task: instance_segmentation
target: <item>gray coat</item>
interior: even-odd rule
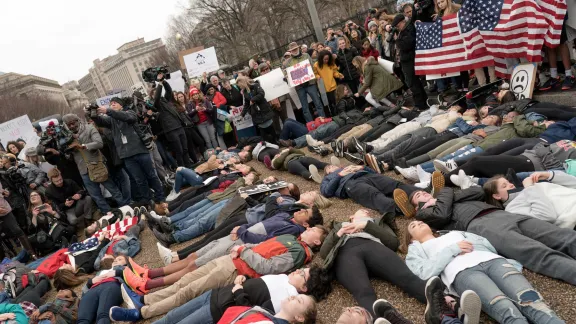
[[[137,114],[131,110],[117,111],[108,108],[106,116],[100,115],[92,119],[99,126],[111,129],[118,155],[122,160],[138,154],[149,153],[135,129],[137,121]],[[123,135],[126,139],[126,144],[122,141]]]
[[[86,146],[86,149],[81,151],[79,150],[74,150],[73,154],[74,160],[78,167],[80,174],[85,174],[88,172],[86,164],[86,160],[89,162],[97,162],[101,159],[105,162],[105,158],[101,155],[99,150],[103,147],[103,141],[100,135],[94,126],[87,124],[83,124],[80,129],[78,133],[78,142]]]
[[[47,174],[39,168],[32,164],[27,162],[21,162],[18,167],[18,171],[17,171],[20,175],[26,179],[26,184],[29,185],[35,183],[38,188],[43,184],[48,181]]]

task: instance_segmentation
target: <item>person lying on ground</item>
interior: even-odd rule
[[[38,310],[34,311],[30,317],[30,324],[73,324],[77,323],[79,298],[73,290],[69,289],[58,290],[55,300],[52,302],[48,302],[39,307]]]

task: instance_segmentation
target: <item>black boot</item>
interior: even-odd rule
[[[32,260],[36,260],[37,258],[35,251],[33,248],[26,235],[23,235],[19,237],[18,238],[22,245],[24,249],[28,251],[28,252],[31,256]]]

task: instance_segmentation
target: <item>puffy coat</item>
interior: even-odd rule
[[[26,184],[29,185],[35,183],[38,188],[44,183],[48,181],[46,173],[34,165],[30,163],[26,162],[21,162],[18,166],[18,173],[26,179]]]
[[[254,124],[258,125],[263,124],[273,118],[273,113],[271,109],[270,104],[266,101],[265,97],[265,93],[257,80],[254,84],[250,85],[250,93],[244,93],[245,100],[244,107],[242,114],[244,116],[249,113],[251,116]]]

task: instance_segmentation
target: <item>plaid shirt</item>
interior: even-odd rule
[[[78,306],[76,297],[74,300],[57,299],[51,303],[47,303],[41,306],[40,306],[39,310],[41,314],[48,311],[53,313],[56,319],[55,324],[72,324],[76,323]]]

